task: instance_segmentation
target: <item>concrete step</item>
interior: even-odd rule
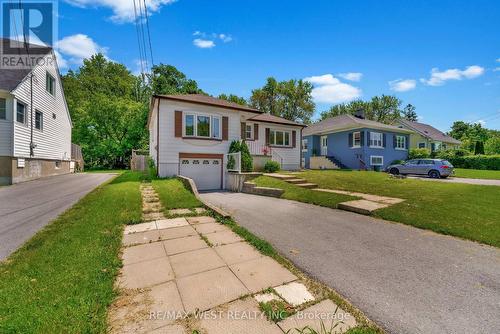
[[[287,180],[294,179],[297,177],[293,175],[278,174],[276,173],[265,173],[262,175],[266,176],[271,177],[282,180],[286,181]]]
[[[297,178],[295,179],[290,179],[284,180],[287,182],[293,184],[307,183],[308,182],[304,179]]]
[[[341,203],[337,204],[339,209],[353,212],[365,215],[371,215],[373,211],[380,209],[385,208],[389,206],[388,204],[379,203],[362,199],[363,200],[355,200]]]
[[[279,198],[283,194],[284,190],[276,188],[262,187],[257,187],[255,183],[251,182],[245,182],[243,185],[242,192],[245,193],[253,194],[257,195],[275,197]]]
[[[313,183],[302,183],[300,184],[296,184],[296,186],[297,186],[308,189],[313,189],[318,187],[318,185]]]

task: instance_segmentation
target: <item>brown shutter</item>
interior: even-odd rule
[[[258,124],[254,124],[254,140],[256,140],[257,142],[259,135],[259,128]]]
[[[183,123],[182,119],[183,115],[182,111],[175,111],[175,123],[174,121],[175,127],[175,137],[182,137],[183,131]]]
[[[265,141],[266,145],[269,145],[270,143],[270,130],[271,129],[267,128],[265,130]]]
[[[246,139],[246,123],[242,122],[241,123],[241,139],[244,140]]]
[[[227,116],[223,116],[222,119],[222,140],[227,141],[228,139],[228,118]]]
[[[296,131],[294,131],[296,130],[292,131],[292,147],[295,148],[297,144],[296,139]]]

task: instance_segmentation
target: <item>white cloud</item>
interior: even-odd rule
[[[398,80],[390,81],[389,83],[390,89],[397,92],[404,92],[412,90],[416,88],[416,80],[410,79],[396,79]]]
[[[482,120],[479,120],[474,123],[479,124],[483,127],[486,125],[486,121]]]
[[[312,92],[312,96],[315,101],[319,103],[341,103],[350,101],[360,97],[362,93],[360,89],[351,85],[342,82],[331,74],[327,74],[319,76],[313,76],[305,78],[304,80],[310,82],[315,86]]]
[[[134,0],[64,0],[67,2],[75,6],[84,8],[93,7],[105,7],[111,9],[113,13],[111,20],[121,23],[126,22],[134,22]],[[148,11],[148,15],[159,11],[164,5],[169,5],[177,0],[145,0]]]
[[[492,70],[495,72],[496,72],[500,71],[500,67],[497,67]]]
[[[56,42],[55,49],[57,52],[58,63],[61,68],[69,67],[69,63],[79,65],[84,61],[82,60],[98,53],[107,54],[108,49],[100,46],[88,36],[83,34],[76,34],[74,35],[68,36]],[[63,57],[69,57],[68,61]]]
[[[361,80],[363,75],[362,73],[356,72],[349,72],[347,73],[341,73],[337,75],[340,76],[340,77],[350,81],[354,81],[357,82]]]
[[[440,72],[438,68],[433,68],[431,71],[431,77],[428,79],[420,79],[422,83],[432,86],[438,86],[443,85],[446,81],[450,80],[454,80],[471,79],[476,78],[480,76],[484,73],[485,69],[483,67],[476,65],[466,67],[464,70],[456,69],[450,69]]]
[[[218,38],[221,40],[225,43],[231,42],[232,41],[232,37],[229,35],[224,34],[220,34],[219,33]]]
[[[203,39],[196,38],[198,39],[194,39],[193,42],[194,45],[199,48],[211,48],[215,47],[215,43],[211,40],[207,40]]]
[[[497,57],[496,62],[500,62],[500,58],[498,58]]]

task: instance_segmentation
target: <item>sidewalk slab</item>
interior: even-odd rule
[[[162,244],[158,242],[156,242],[125,248],[123,251],[122,260],[124,265],[128,265],[141,262],[163,257],[167,255],[164,248]]]
[[[194,208],[196,214],[202,214],[206,213],[206,209],[201,207],[196,207],[198,208]]]
[[[183,277],[221,267],[226,265],[213,249],[209,248],[206,248],[170,256],[170,261],[173,269],[175,273],[176,277]]]
[[[118,280],[120,287],[130,289],[145,288],[174,279],[174,273],[168,260],[166,257],[141,262],[134,264],[123,266],[121,275]]]
[[[274,289],[285,301],[294,306],[298,306],[304,303],[309,302],[314,300],[313,296],[302,283],[294,282],[288,284],[279,286],[274,288]]]
[[[321,302],[303,310],[284,320],[278,324],[284,332],[292,334],[298,334],[307,326],[320,333],[322,321],[327,330],[335,326],[333,333],[343,333],[357,325],[354,317],[340,308],[330,300],[325,300]]]
[[[187,226],[188,224],[187,220],[184,218],[173,218],[171,219],[164,219],[158,220],[156,221],[156,225],[159,230],[161,229],[165,229],[183,226]]]
[[[215,223],[216,221],[213,217],[205,216],[200,216],[198,217],[186,217],[186,218],[190,225],[191,224],[198,224],[211,223]]]
[[[229,231],[218,232],[214,233],[204,234],[204,236],[208,239],[211,244],[215,246],[220,245],[224,245],[239,242],[244,240],[235,233],[229,230]]]
[[[202,224],[194,225],[194,227],[198,233],[205,234],[227,231],[232,231],[228,227],[222,224],[218,223],[205,223],[207,224]]]
[[[148,333],[153,334],[188,334],[184,328],[182,326],[178,325],[167,325],[167,326],[156,329]]]
[[[161,240],[160,239],[160,235],[159,231],[155,230],[151,230],[149,231],[141,232],[129,234],[125,234],[123,238],[122,242],[124,246],[130,246],[144,244],[153,242]]]
[[[210,334],[283,334],[277,325],[271,322],[264,316],[262,316],[257,303],[251,298],[245,298],[247,299],[234,301],[227,306],[227,310],[221,313],[221,317],[214,319],[208,319],[208,316],[200,321],[200,328]],[[241,319],[236,317],[237,315],[241,315]]]
[[[186,237],[198,235],[194,228],[188,225],[189,226],[184,226],[165,229],[158,230],[159,237],[163,240],[167,240]]]
[[[204,311],[216,306],[223,304],[236,299],[248,293],[248,291],[236,276],[230,271],[228,267],[223,267],[217,269],[177,279],[177,284],[181,298],[185,307],[186,312],[192,312],[197,309]]]
[[[187,237],[168,240],[163,242],[166,252],[169,256],[190,251],[196,250],[204,248],[209,248],[205,241],[201,239],[198,235],[195,236],[191,236]]]
[[[253,293],[259,292],[267,288],[276,286],[296,280],[298,278],[274,260],[268,257],[264,257],[229,266],[235,274],[245,285]]]
[[[176,312],[180,314],[185,311],[175,282],[171,281],[152,287],[148,294],[151,301],[146,308],[147,313],[145,321],[151,323],[151,327],[156,328],[164,326],[169,324],[173,324],[177,319],[169,316],[169,312]],[[156,318],[151,316],[152,314],[156,315]]]
[[[148,222],[146,223],[145,223],[130,225],[125,226],[124,234],[130,234],[135,233],[149,231],[158,229],[157,228],[155,222]]]
[[[261,253],[257,251],[254,247],[250,245],[245,242],[236,243],[220,246],[214,248],[218,255],[229,265],[247,261],[255,259],[262,257]]]
[[[276,294],[272,293],[265,293],[261,294],[257,294],[253,296],[255,300],[259,303],[266,303],[275,300],[281,300]]]

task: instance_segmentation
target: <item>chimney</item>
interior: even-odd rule
[[[365,119],[365,113],[363,109],[358,109],[354,114],[355,117],[361,119]]]

